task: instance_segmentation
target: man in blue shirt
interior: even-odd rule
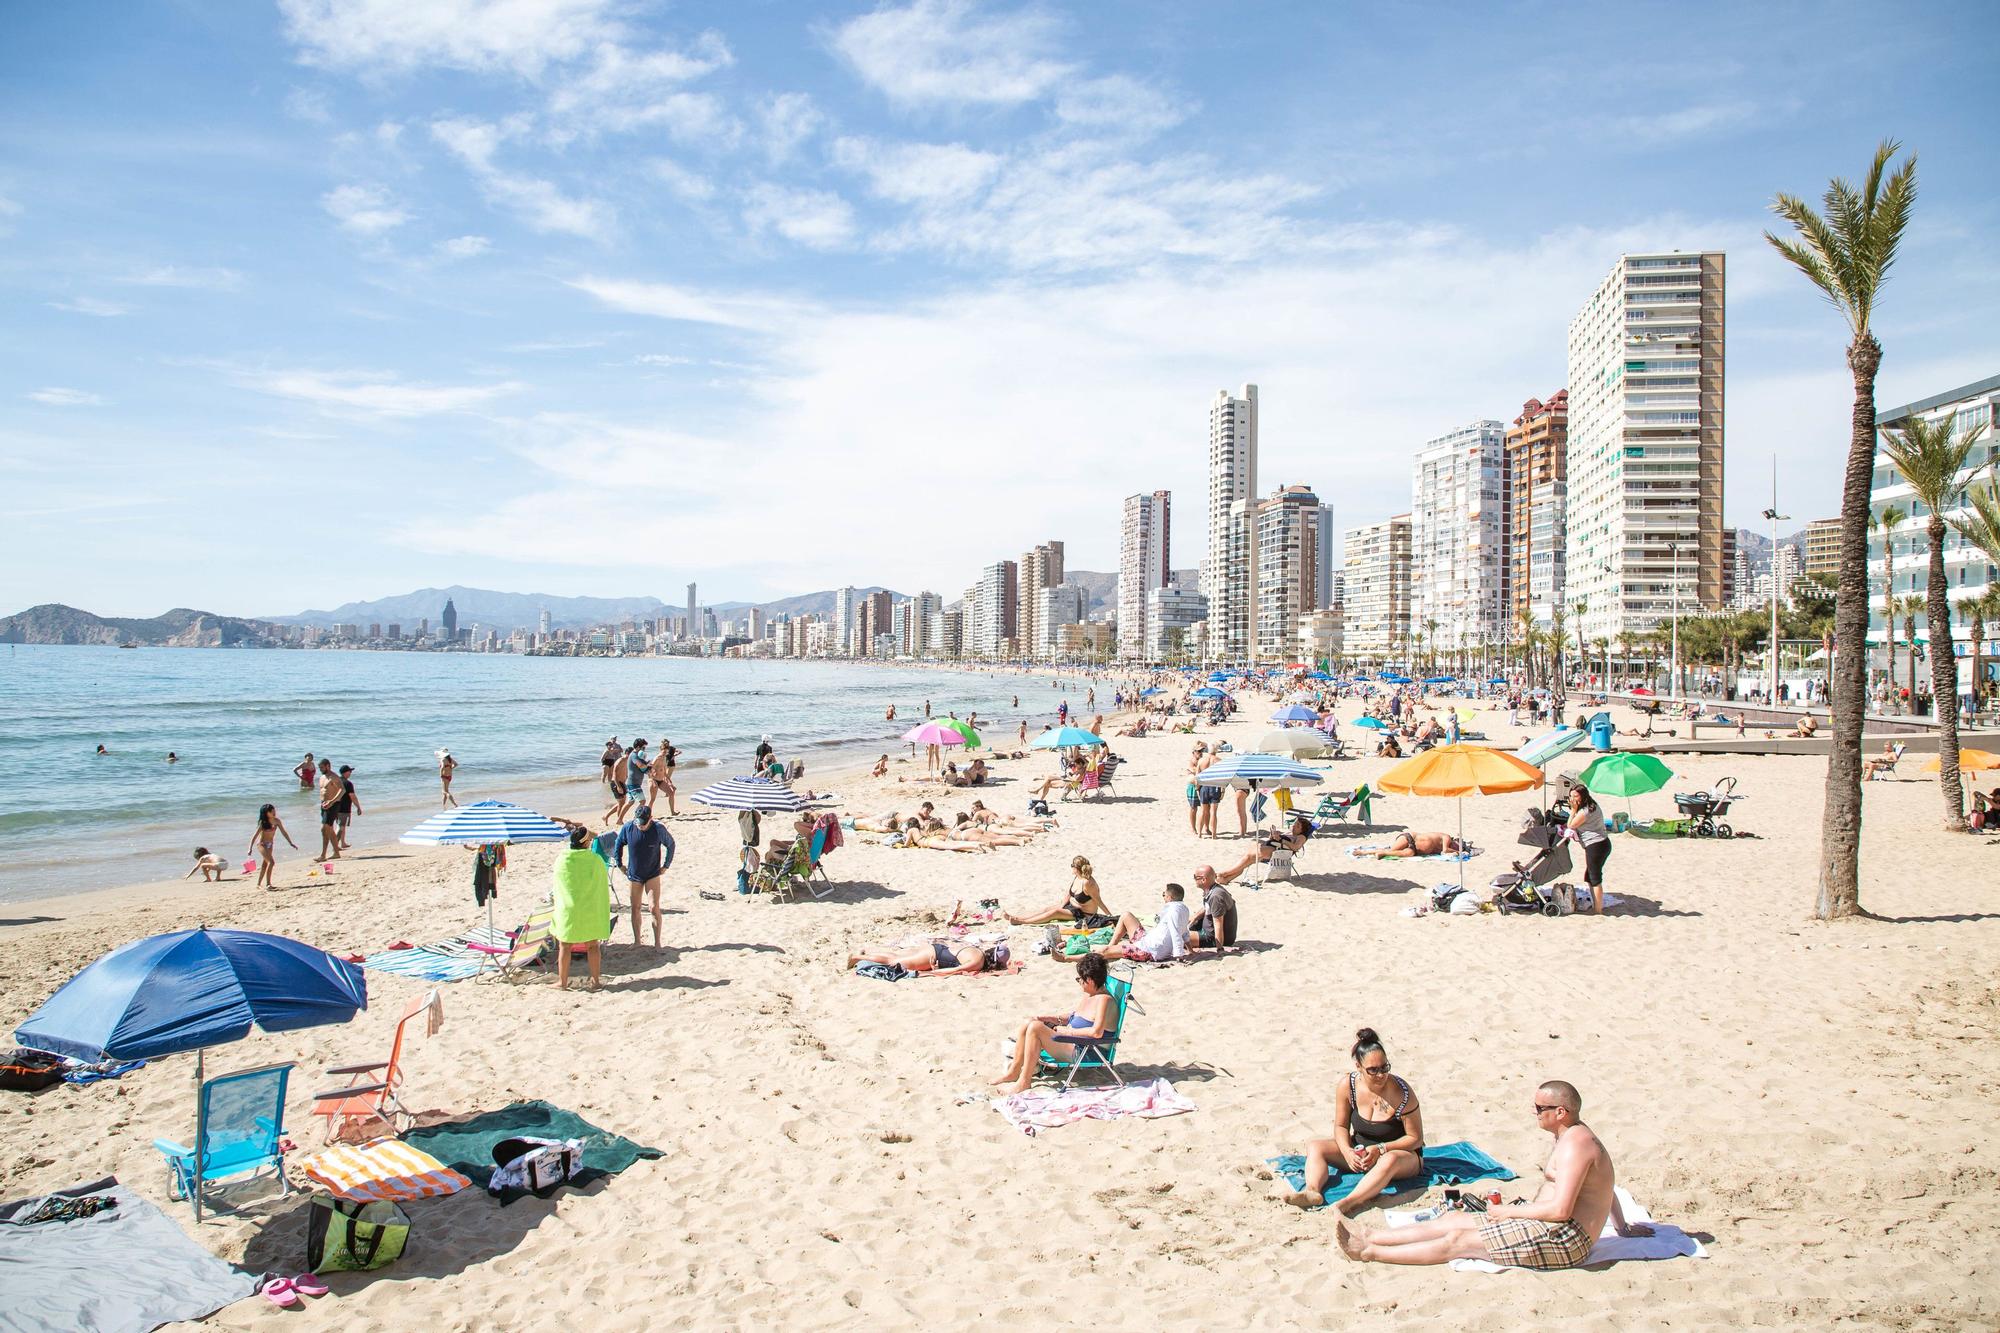
[[[662,943],[661,875],[671,864],[675,849],[674,840],[663,824],[653,819],[650,805],[642,803],[636,807],[633,819],[622,826],[613,847],[614,860],[630,885],[631,924],[635,947],[641,942],[639,920],[643,894],[650,894],[653,941],[656,950]]]

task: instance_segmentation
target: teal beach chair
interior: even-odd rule
[[[1375,795],[1367,783],[1363,783],[1350,794],[1329,794],[1323,797],[1311,818],[1316,830],[1322,822],[1346,822],[1350,814],[1358,813],[1363,824],[1372,826],[1372,802]]]
[[[1040,1058],[1041,1068],[1052,1073],[1061,1070],[1067,1071],[1062,1084],[1067,1090],[1081,1070],[1092,1068],[1103,1069],[1121,1087],[1125,1081],[1113,1065],[1128,1007],[1136,1003],[1131,998],[1132,980],[1130,976],[1113,975],[1107,978],[1106,990],[1113,1000],[1114,1011],[1111,1026],[1098,1039],[1075,1043],[1075,1053],[1069,1062],[1058,1061],[1045,1053]]]
[[[191,1200],[197,1224],[201,1219],[203,1191],[218,1182],[273,1167],[283,1196],[291,1191],[283,1167],[283,1111],[291,1062],[222,1075],[201,1084],[195,1146],[190,1148],[172,1140],[156,1139],[153,1146],[164,1155],[170,1175],[170,1198]]]

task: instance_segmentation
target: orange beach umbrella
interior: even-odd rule
[[[1958,757],[1958,765],[1961,772],[1973,772],[2000,769],[2000,757],[1990,752],[1975,748],[1961,748]],[[1923,767],[1923,772],[1941,772],[1941,757],[1933,757]]]
[[[1377,780],[1377,790],[1414,795],[1458,798],[1459,847],[1458,874],[1461,889],[1464,882],[1463,798],[1470,795],[1502,794],[1538,788],[1545,778],[1541,770],[1497,749],[1460,743],[1439,747],[1416,755],[1396,765]]]

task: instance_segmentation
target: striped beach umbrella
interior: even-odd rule
[[[567,841],[568,833],[566,827],[530,809],[509,803],[489,800],[444,811],[427,819],[400,837],[399,843],[414,845],[482,845],[496,843]]]
[[[1323,781],[1321,773],[1310,767],[1279,755],[1260,753],[1233,753],[1201,772],[1196,779],[1201,785],[1246,787],[1263,790],[1318,785]]]
[[[733,778],[712,784],[696,793],[694,800],[719,809],[765,813],[782,812],[796,812],[804,808],[805,801],[784,782],[761,778]]]

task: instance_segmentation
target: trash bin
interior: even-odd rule
[[[1611,718],[1608,712],[1598,712],[1589,719],[1588,729],[1590,742],[1593,748],[1600,752],[1609,752],[1612,748],[1613,728]]]

